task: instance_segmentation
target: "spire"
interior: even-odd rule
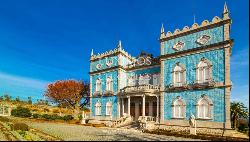
[[[165,37],[164,26],[162,22],[161,32],[160,35],[160,39],[164,38]]]
[[[119,49],[122,49],[121,39],[120,41],[119,39],[118,46],[117,48]]]
[[[223,19],[229,19],[229,13],[226,2],[225,2],[224,6],[223,15]]]
[[[92,57],[94,54],[94,52],[92,48],[91,55]]]

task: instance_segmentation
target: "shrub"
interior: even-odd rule
[[[28,108],[18,107],[17,108],[12,110],[11,113],[12,116],[19,117],[31,117],[32,115],[32,114]]]
[[[84,117],[80,114],[79,116],[78,114],[78,119],[81,121],[83,118]]]
[[[39,114],[32,114],[32,117],[35,118],[41,118],[41,115]]]
[[[73,119],[73,116],[71,115],[65,115],[67,116],[63,116],[62,118],[64,121],[68,121]]]
[[[24,123],[13,123],[15,124],[11,125],[11,129],[14,130],[28,131],[29,129],[28,125]]]
[[[10,120],[6,117],[4,117],[0,116],[0,121],[5,122],[9,122]]]

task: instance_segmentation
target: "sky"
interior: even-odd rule
[[[115,48],[121,39],[123,48],[133,56],[137,56],[142,50],[157,56],[160,54],[159,38],[161,26],[163,22],[166,31],[173,31],[177,28],[181,29],[185,26],[191,26],[195,21],[200,24],[203,20],[207,20],[211,21],[214,16],[221,16],[223,11],[225,0],[155,0],[50,0],[10,0],[6,1],[0,1],[0,96],[6,93],[14,97],[18,96],[23,100],[32,95],[33,100],[43,98],[43,94],[46,88],[47,84],[59,80],[71,79],[84,80],[89,80],[89,64],[91,49],[94,49],[94,53],[101,53]],[[231,31],[230,35],[234,42],[231,59],[231,79],[233,83],[232,93],[231,97],[232,101],[241,101],[249,107],[249,31],[249,0],[226,0],[232,21]]]

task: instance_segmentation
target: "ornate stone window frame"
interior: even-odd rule
[[[106,65],[109,67],[111,67],[114,61],[112,60],[114,59],[110,59],[106,60]]]
[[[213,80],[213,74],[212,70],[213,70],[212,68],[213,66],[211,62],[207,59],[204,57],[202,57],[200,61],[197,65],[196,70],[196,83],[204,83],[209,82]],[[203,78],[205,78],[206,78],[206,74],[205,69],[208,69],[209,73],[209,78],[204,81],[204,79],[202,81],[200,78],[200,74],[203,73]],[[204,66],[206,67],[200,65],[203,63],[207,64],[207,66]],[[202,73],[201,71],[202,69]]]
[[[176,41],[178,42],[174,44],[172,48],[177,51],[179,51],[183,49],[185,45],[185,43],[181,41]]]
[[[107,116],[111,116],[112,114],[112,101],[111,103],[110,101],[106,103],[106,114]]]
[[[180,62],[178,62],[174,65],[172,73],[172,82],[173,86],[178,87],[183,86],[186,82],[186,69],[184,65],[180,64]],[[176,77],[176,72],[180,74],[178,75],[181,76],[182,73],[182,79],[181,77],[178,78],[181,78],[181,82],[179,82],[177,83],[175,79]],[[177,68],[178,67],[182,70],[177,70]]]
[[[96,86],[95,91],[96,92],[100,92],[101,94],[102,90],[102,80],[99,78],[97,78],[96,81],[95,86],[96,84],[95,88]]]
[[[207,34],[203,34],[203,35],[199,37],[196,41],[196,43],[201,44],[199,45],[204,45],[209,41],[211,40],[212,36]],[[205,38],[205,39],[204,40],[204,38]],[[208,39],[207,40],[207,38],[208,38]]]
[[[96,63],[96,69],[100,70],[102,66],[99,62],[97,65]]]
[[[213,107],[213,103],[211,99],[207,96],[205,94],[201,95],[201,98],[197,101],[196,108],[196,113],[197,111],[196,116],[197,119],[206,120],[212,120],[213,118],[213,109],[214,111]],[[208,102],[208,113],[209,117],[201,117],[199,116],[200,110],[200,104],[202,100],[204,100]]]
[[[95,105],[95,114],[96,116],[100,116],[101,114],[101,109],[102,107],[100,102],[98,100]]]
[[[111,76],[108,76],[106,79],[106,91],[113,91],[113,80]],[[110,86],[109,87],[109,85],[110,85]]]
[[[176,98],[172,103],[172,118],[175,119],[185,119],[186,117],[186,103],[182,97],[178,96]],[[177,116],[175,115],[177,107],[178,107],[179,111],[179,116]],[[180,102],[183,104],[180,105],[175,103]],[[183,117],[179,117],[181,116],[181,113],[183,113]]]

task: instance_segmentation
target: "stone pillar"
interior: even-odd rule
[[[120,98],[122,99],[122,117],[124,114],[124,98]]]
[[[142,100],[143,98],[142,105],[142,116],[145,116],[145,95],[143,95]]]
[[[117,100],[118,104],[117,102],[118,114],[118,118],[120,118],[121,114],[121,110],[120,109],[121,105],[120,107],[120,98],[118,96]]]
[[[157,112],[156,121],[159,122],[159,96],[155,96],[157,97]]]
[[[130,117],[130,96],[128,96],[128,114]]]
[[[151,100],[149,103],[149,116],[153,116],[153,102]]]

